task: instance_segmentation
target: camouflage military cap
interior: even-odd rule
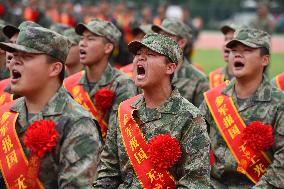
[[[24,29],[28,27],[41,27],[40,25],[34,22],[30,21],[26,21],[22,22],[18,27],[16,27],[12,25],[8,25],[3,28],[3,31],[4,35],[10,39],[11,37],[20,32],[20,30]]]
[[[132,35],[136,35],[141,32],[142,32],[146,34],[148,34],[153,33],[152,29],[150,28],[152,28],[152,24],[144,24],[142,25],[141,25],[137,27],[133,28],[132,33],[134,34]]]
[[[184,38],[188,40],[188,42],[191,42],[192,38],[192,32],[191,28],[181,21],[175,18],[166,18],[162,21],[161,26],[155,25],[152,26],[152,30],[155,32],[159,33],[161,30],[170,34]]]
[[[176,42],[170,38],[166,36],[155,33],[151,33],[153,34],[149,34],[145,35],[142,41],[132,41],[132,42],[128,44],[128,48],[131,53],[136,54],[139,49],[143,47],[149,48],[151,50],[165,56],[169,58],[172,62],[177,64],[182,63],[183,59],[183,54],[182,50]]]
[[[65,30],[63,33],[64,36],[68,38],[68,39],[72,44],[73,45],[78,45],[80,40],[80,36],[76,33],[74,28],[70,28],[70,29]]]
[[[4,21],[0,19],[0,42],[2,42],[6,41],[6,38],[3,32],[3,28],[5,27],[5,21]]]
[[[76,33],[80,35],[82,35],[85,30],[88,30],[93,33],[99,36],[103,36],[104,37],[114,44],[118,44],[121,36],[121,33],[117,27],[111,22],[98,19],[94,19],[91,21],[86,25],[82,23],[78,24],[75,29]]]
[[[41,27],[28,27],[25,29],[20,31],[17,39],[16,44],[8,43],[0,43],[0,48],[1,48],[6,51],[11,52],[20,51],[28,53],[42,54],[46,54],[61,61],[63,63],[64,63],[68,54],[71,44],[67,38],[51,30]]]
[[[230,48],[234,47],[237,43],[241,43],[249,47],[254,48],[258,48],[263,47],[267,49],[270,53],[270,43],[271,37],[267,32],[253,28],[243,27],[234,32],[234,37],[231,41],[226,44],[226,47]]]
[[[234,32],[238,29],[237,25],[236,25],[232,23],[230,24],[226,24],[222,25],[220,29],[221,31],[224,35],[228,33],[229,31],[233,31]]]
[[[69,26],[64,24],[54,23],[56,24],[51,25],[50,28],[51,30],[63,35],[64,31],[72,27]]]

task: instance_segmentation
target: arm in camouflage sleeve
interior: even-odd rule
[[[275,143],[273,149],[274,153],[272,163],[268,168],[266,174],[262,176],[260,180],[253,188],[254,189],[265,189],[280,188],[284,188],[284,108],[282,104],[282,107],[278,110],[278,114],[274,125],[274,137]]]
[[[205,77],[201,79],[198,82],[196,86],[196,90],[194,92],[194,96],[193,103],[197,108],[201,104],[204,99],[203,93],[209,90],[209,83],[207,78]]]
[[[183,175],[177,183],[177,188],[184,188],[197,189],[201,188],[203,189],[210,188],[210,174],[209,151],[209,138],[206,129],[206,125],[204,119],[199,115],[193,119],[188,121],[188,126],[186,131],[181,140],[181,145],[183,153],[183,158],[178,166],[179,167],[183,167],[181,171]]]
[[[66,136],[64,140],[60,151],[59,166],[58,182],[59,188],[90,188],[95,176],[97,165],[98,157],[102,147],[101,137],[99,133],[98,126],[91,118],[81,118],[72,125]]]
[[[117,112],[119,105],[122,101],[126,100],[136,95],[137,88],[136,87],[134,83],[130,78],[126,79],[125,80],[125,76],[122,77],[124,78],[120,80],[115,87],[115,90],[116,94],[112,109],[110,113],[109,122],[108,120],[108,125],[112,125],[115,121],[117,117]],[[119,78],[118,79],[119,81]]]
[[[113,189],[118,188],[119,184],[121,183],[118,157],[117,140],[117,133],[118,125],[116,124],[112,124],[108,130],[106,141],[101,154],[100,159],[97,170],[97,177],[95,182],[93,186],[98,189]]]

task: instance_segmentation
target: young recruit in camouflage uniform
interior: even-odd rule
[[[211,182],[214,187],[220,189],[244,189],[253,187],[255,189],[261,189],[284,188],[284,111],[284,94],[271,85],[266,76],[263,76],[263,80],[256,91],[251,97],[244,99],[237,98],[234,87],[237,79],[233,79],[229,85],[221,93],[231,97],[241,117],[246,125],[250,124],[253,121],[260,121],[273,127],[273,132],[275,143],[267,152],[268,155],[272,162],[267,171],[255,185],[243,174],[237,172],[237,167],[238,165],[235,159],[216,125],[211,113],[208,108],[207,104],[203,102],[200,108],[210,126],[210,136],[212,147],[216,161],[211,171]],[[241,43],[252,48],[258,48],[263,47],[270,50],[270,38],[268,34],[258,30],[244,28],[236,32],[233,40],[226,45],[230,48],[237,43]]]
[[[184,57],[181,65],[176,71],[172,84],[177,87],[182,96],[192,103],[198,107],[203,100],[203,93],[209,89],[209,86],[207,77],[193,66],[189,61],[189,60]],[[192,43],[192,32],[190,28],[186,25],[180,21],[175,19],[169,19],[165,18],[162,23],[161,26],[153,25],[152,30],[158,33],[162,31],[179,38],[183,38],[187,40],[187,44]]]
[[[96,171],[98,154],[102,145],[101,138],[96,122],[90,114],[78,104],[67,94],[63,88],[60,88],[44,107],[40,113],[34,114],[28,112],[25,104],[26,100],[25,97],[18,98],[14,105],[10,107],[10,111],[19,113],[15,127],[19,138],[26,156],[29,157],[30,151],[23,143],[23,138],[28,127],[36,120],[44,119],[53,120],[56,124],[56,129],[59,134],[58,142],[52,152],[46,154],[40,161],[39,178],[46,189],[63,188],[86,188],[90,186]],[[20,31],[16,44],[8,43],[1,43],[0,47],[7,51],[14,52],[14,51],[21,52],[39,54],[45,54],[55,58],[63,64],[67,56],[70,45],[66,38],[50,30],[39,27],[30,27]]]
[[[169,170],[175,179],[177,188],[197,188],[204,189],[209,188],[209,142],[205,123],[198,109],[179,94],[178,90],[174,89],[165,103],[158,108],[147,108],[143,95],[130,105],[135,109],[133,115],[147,141],[149,141],[158,134],[166,134],[170,133],[172,137],[176,137],[180,143],[182,152],[181,158],[176,165]],[[111,125],[108,134],[104,149],[101,155],[101,159],[98,168],[98,175],[93,187],[98,188],[142,188],[128,156],[122,140],[122,135],[119,129],[118,120],[115,124]],[[129,44],[129,50],[135,54],[141,47],[145,47],[151,50],[169,58],[171,62],[177,63],[182,61],[182,52],[178,45],[174,41],[169,38],[159,34],[147,34],[141,42],[135,41]]]
[[[104,119],[108,125],[111,125],[116,117],[118,107],[119,103],[135,95],[137,90],[132,80],[122,72],[114,68],[108,63],[107,67],[103,73],[99,81],[94,83],[89,82],[86,75],[86,70],[83,76],[79,79],[78,85],[83,85],[84,89],[88,92],[90,98],[93,102],[95,106],[94,97],[97,91],[103,88],[107,88],[115,92],[115,97],[113,101],[113,104],[110,110],[105,113]],[[89,30],[91,32],[95,35],[102,36],[108,40],[115,45],[118,44],[121,34],[119,30],[110,22],[104,21],[98,19],[94,19],[86,25],[84,24],[78,24],[75,29],[77,34],[82,35],[85,30]]]

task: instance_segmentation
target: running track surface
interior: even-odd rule
[[[212,32],[202,31],[199,36],[198,40],[196,42],[195,47],[201,49],[221,49],[221,48],[223,44],[223,36],[221,32]],[[272,52],[283,53],[284,53],[284,35],[276,35],[276,34],[272,36]]]

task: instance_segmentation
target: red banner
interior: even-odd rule
[[[106,136],[108,127],[106,122],[105,122],[101,112],[97,110],[95,106],[90,98],[88,93],[83,87],[83,86],[78,84],[79,79],[84,75],[84,71],[82,71],[69,77],[64,80],[64,86],[69,93],[71,94],[75,101],[76,101],[93,114],[93,115],[97,120],[99,124],[101,131],[103,140],[105,141]]]
[[[10,78],[0,81],[0,106],[6,103],[14,101],[13,100],[13,94],[11,94],[7,92],[4,91],[6,87],[10,84]]]
[[[224,83],[224,79],[225,75],[222,72],[222,68],[219,68],[213,71],[209,74],[209,83],[210,89],[214,88],[218,86],[223,83]]]
[[[2,106],[0,113],[1,118],[0,123],[0,137],[1,143],[0,154],[0,166],[7,188],[14,189],[27,189],[25,188],[34,189],[42,189],[44,188],[41,182],[40,182],[38,178],[34,185],[28,185],[29,181],[28,180],[29,176],[28,167],[28,161],[23,150],[15,128],[17,118],[19,114],[14,112],[10,112],[9,109],[15,102],[11,102]]]
[[[119,107],[118,113],[119,119],[119,124],[123,142],[127,153],[136,174],[143,188],[150,189],[171,189],[175,188],[176,184],[174,179],[172,175],[168,171],[164,170],[160,170],[154,167],[151,162],[148,153],[148,143],[142,133],[138,125],[132,115],[134,110],[130,105],[134,101],[140,97],[136,96],[122,102]]]
[[[276,81],[277,87],[282,91],[284,91],[284,73],[280,73],[282,74],[277,75],[275,79]]]
[[[204,92],[205,100],[220,132],[226,143],[236,160],[238,164],[238,171],[246,175],[252,182],[257,183],[261,177],[265,174],[267,167],[270,165],[271,161],[268,157],[265,152],[261,151],[257,151],[250,149],[242,139],[242,134],[246,126],[238,112],[231,97],[222,94],[221,91],[227,86],[227,82],[223,84],[205,93]]]

